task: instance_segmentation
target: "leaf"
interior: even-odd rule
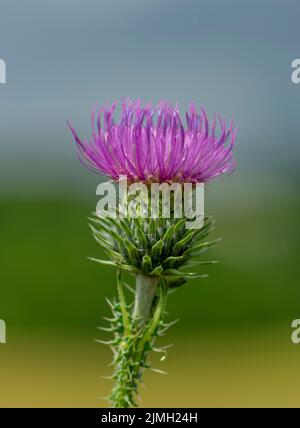
[[[149,223],[149,233],[152,239],[155,240],[156,240],[156,235],[157,227],[156,223],[154,219],[151,219]]]
[[[176,269],[168,269],[164,271],[164,275],[167,277],[180,277],[184,279],[188,279],[205,278],[209,276],[206,274],[201,274],[193,272],[183,272]]]
[[[146,255],[144,255],[142,261],[142,267],[147,271],[145,272],[149,272],[152,268],[152,261],[150,256]]]
[[[183,262],[185,258],[184,254],[183,256],[173,256],[167,257],[163,262],[163,266],[164,264],[167,268],[168,267],[172,268],[176,262]]]
[[[163,241],[165,245],[166,249],[167,252],[171,244],[171,241],[173,237],[174,233],[174,225],[171,225],[168,229],[163,237]]]
[[[148,274],[151,276],[158,276],[163,272],[163,268],[162,266],[158,266]]]
[[[120,219],[120,223],[122,228],[127,236],[132,236],[133,234],[132,230],[129,225],[127,219]]]
[[[138,260],[139,258],[139,251],[135,245],[127,239],[125,239],[122,241],[123,247],[125,244],[125,247],[128,253],[130,259],[134,260]]]
[[[193,261],[191,260],[184,264],[184,268],[191,267],[196,267],[202,265],[207,265],[216,264],[220,262],[216,260],[212,261],[199,261],[197,260]]]
[[[164,275],[167,276],[183,276],[184,274],[184,273],[178,270],[173,268],[169,268],[164,271]]]
[[[188,244],[188,243],[193,237],[195,233],[193,230],[192,232],[188,233],[185,237],[176,243],[174,247],[174,252],[178,252],[181,248]]]
[[[186,220],[187,219],[183,218],[181,219],[174,225],[174,229],[175,233],[179,233],[181,227],[185,224]]]
[[[151,252],[151,256],[155,259],[160,259],[163,247],[163,242],[161,239],[155,243],[152,248]]]
[[[139,243],[139,244],[142,248],[147,249],[148,245],[148,242],[146,237],[144,233],[140,227],[138,222],[137,219],[134,219],[135,227],[135,229]]]
[[[213,241],[209,241],[193,246],[186,250],[184,254],[189,255],[198,255],[203,253],[204,251],[202,250],[206,250],[211,247],[215,245],[222,239],[217,239]]]
[[[124,270],[134,274],[138,272],[138,270],[135,266],[127,264],[121,263],[118,265]]]
[[[169,282],[168,284],[169,288],[175,289],[181,286],[186,283],[186,279],[182,278],[179,279],[174,281]]]
[[[98,259],[90,257],[87,257],[87,259],[98,263],[104,265],[113,266],[117,266],[117,263],[113,262],[113,261]]]

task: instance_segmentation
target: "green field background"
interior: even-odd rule
[[[219,264],[206,267],[204,272],[210,274],[208,279],[191,281],[170,296],[168,305],[169,319],[180,319],[160,341],[161,344],[173,344],[165,361],[161,362],[155,354],[152,358],[153,367],[169,372],[165,375],[149,372],[145,374],[146,389],[141,388],[141,406],[214,406],[295,406],[299,404],[300,380],[299,367],[300,347],[291,343],[291,321],[300,317],[299,258],[299,206],[292,186],[276,186],[276,193],[267,188],[269,180],[265,179],[265,186],[256,189],[251,183],[244,185],[247,196],[241,194],[239,184],[240,178],[238,174],[210,187],[206,192],[206,210],[218,218],[214,237],[222,236],[223,240],[205,257],[220,260]],[[57,192],[60,198],[51,196],[16,200],[3,199],[0,208],[1,242],[1,289],[0,312],[7,325],[7,344],[0,347],[1,369],[1,406],[107,406],[104,397],[109,393],[111,382],[101,377],[111,374],[109,349],[93,340],[109,338],[95,327],[104,324],[102,317],[110,313],[104,297],[114,297],[116,290],[114,269],[87,261],[86,256],[103,256],[101,250],[94,241],[87,226],[87,218],[97,200],[92,194],[90,200]]]

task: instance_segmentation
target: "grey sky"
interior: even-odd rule
[[[71,140],[64,121],[69,118],[82,135],[89,136],[90,112],[93,106],[124,96],[139,97],[146,102],[166,98],[172,101],[178,100],[182,109],[186,108],[190,100],[206,106],[208,112],[219,111],[225,118],[234,119],[239,128],[237,157],[244,166],[270,168],[281,166],[295,169],[299,166],[300,86],[291,84],[291,61],[300,56],[299,27],[300,3],[296,0],[250,0],[153,0],[149,1],[127,0],[55,0],[49,1],[27,0],[0,0],[0,58],[4,58],[7,64],[7,85],[0,85],[0,110],[1,178],[13,167],[25,179],[32,174],[44,176],[52,173],[54,167],[58,172],[67,169],[70,174],[77,174]]]

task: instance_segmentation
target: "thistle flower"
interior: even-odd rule
[[[236,166],[232,151],[236,136],[236,130],[231,122],[228,128],[220,115],[214,114],[213,121],[210,126],[204,107],[198,113],[195,106],[192,102],[189,110],[186,114],[186,128],[184,128],[177,105],[173,107],[165,101],[161,101],[156,107],[147,106],[142,107],[140,101],[131,101],[127,100],[122,103],[122,111],[119,123],[115,123],[113,119],[116,103],[101,108],[97,118],[92,113],[92,137],[91,141],[81,140],[73,127],[69,124],[77,145],[79,158],[84,165],[98,173],[106,175],[116,180],[122,175],[126,175],[129,181],[155,181],[160,182],[171,181],[204,183],[216,178],[221,174],[232,172]],[[220,131],[217,136],[218,121]]]
[[[191,260],[207,251],[216,241],[203,241],[213,227],[214,221],[210,218],[205,218],[201,229],[185,230],[185,218],[176,218],[174,211],[170,218],[166,218],[159,212],[158,218],[144,218],[143,216],[120,218],[94,216],[91,220],[91,226],[95,239],[102,247],[110,260],[91,259],[97,262],[117,267],[117,284],[118,298],[108,302],[114,316],[109,320],[109,326],[101,329],[113,333],[113,340],[106,342],[112,348],[114,356],[113,360],[114,372],[112,377],[115,383],[109,399],[114,407],[135,407],[139,383],[146,368],[150,368],[149,357],[150,351],[162,352],[165,358],[166,348],[154,348],[155,337],[164,334],[171,324],[164,321],[167,298],[169,291],[182,285],[189,279],[206,277],[197,270],[212,262]],[[81,140],[72,126],[68,123],[75,139],[80,161],[86,166],[96,172],[108,176],[117,181],[120,176],[126,176],[129,183],[142,181],[148,184],[153,182],[206,183],[224,173],[233,172],[235,165],[233,150],[236,134],[232,121],[228,128],[225,122],[219,115],[214,117],[210,126],[204,108],[197,112],[193,103],[186,117],[186,129],[182,123],[178,109],[163,101],[153,108],[149,105],[142,107],[139,101],[127,101],[122,102],[121,120],[116,124],[113,119],[116,103],[101,109],[96,121],[93,113],[92,118],[92,141]],[[127,303],[122,276],[123,269],[136,277],[136,284],[134,292],[133,306]],[[193,271],[187,273],[186,268]],[[217,120],[219,124],[217,133]]]

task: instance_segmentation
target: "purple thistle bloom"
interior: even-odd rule
[[[217,177],[221,174],[232,172],[235,167],[235,161],[233,157],[233,148],[237,131],[230,122],[229,128],[219,114],[214,116],[210,127],[205,110],[201,108],[199,114],[196,110],[195,105],[191,103],[189,111],[186,115],[186,129],[183,125],[177,106],[173,107],[165,101],[161,101],[156,107],[147,106],[142,107],[140,101],[133,101],[127,100],[122,102],[122,111],[119,123],[114,122],[113,115],[116,107],[116,103],[101,108],[96,121],[92,113],[92,137],[90,141],[80,140],[74,128],[68,123],[76,142],[80,161],[89,168],[98,173],[106,175],[118,180],[120,175],[126,175],[129,181],[159,181],[200,182],[205,183]],[[219,131],[216,135],[217,120]]]

